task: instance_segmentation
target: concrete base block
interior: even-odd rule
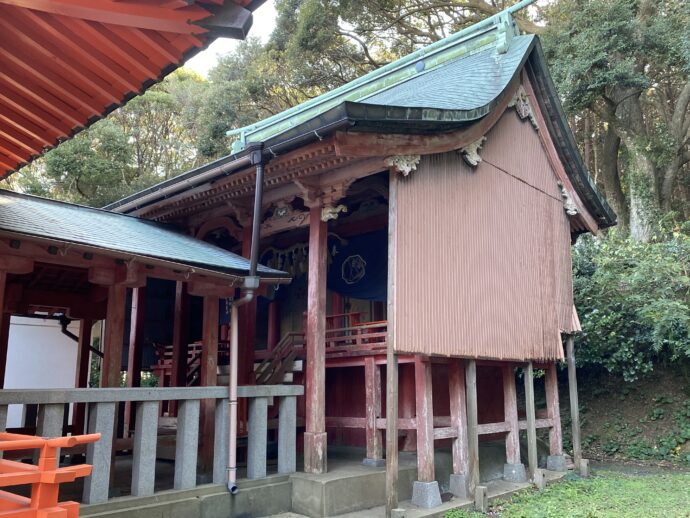
[[[391,518],[404,518],[405,514],[405,509],[400,508],[396,508],[391,510]]]
[[[449,478],[449,490],[454,496],[462,499],[466,499],[469,497],[468,484],[468,478],[466,474],[451,474]]]
[[[545,474],[543,470],[539,468],[535,470],[534,476],[532,482],[538,490],[544,489],[546,485],[546,481]]]
[[[549,455],[547,458],[547,470],[561,472],[567,471],[567,466],[566,459],[564,455]]]
[[[476,486],[475,491],[475,501],[474,503],[476,511],[482,513],[487,513],[489,509],[488,494],[488,488],[485,486]]]
[[[386,464],[385,459],[376,459],[364,458],[362,462],[363,466],[376,467],[384,467]]]
[[[579,467],[579,472],[580,476],[584,478],[588,478],[590,475],[590,469],[589,460],[587,459],[581,459]]]
[[[415,481],[413,485],[412,504],[422,508],[432,508],[438,506],[442,503],[439,486],[437,481],[429,482]]]
[[[521,463],[511,464],[505,463],[504,468],[503,479],[506,481],[516,483],[523,483],[528,481],[525,466]]]

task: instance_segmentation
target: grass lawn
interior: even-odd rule
[[[589,479],[582,479],[572,474],[561,482],[550,485],[542,491],[526,490],[515,495],[510,501],[498,502],[492,506],[488,515],[458,510],[450,511],[445,518],[481,518],[487,516],[505,518],[552,518],[574,517],[585,518],[624,517],[690,517],[690,473],[664,473],[644,475],[633,475],[601,471]]]

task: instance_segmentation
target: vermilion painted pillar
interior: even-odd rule
[[[88,382],[88,378],[90,367],[90,354],[91,336],[93,321],[89,319],[82,319],[80,323],[78,348],[77,357],[77,369],[75,379],[75,388],[86,388]],[[84,433],[85,416],[85,403],[74,404],[73,434],[80,434]]]
[[[365,464],[376,464],[381,461],[383,457],[382,450],[382,436],[381,432],[377,427],[377,420],[381,415],[381,382],[380,367],[377,365],[373,356],[367,356],[364,361],[365,372],[366,412],[366,455]]]
[[[433,425],[433,409],[431,365],[427,358],[416,356],[414,364],[415,370],[417,435],[417,452],[418,480],[424,482],[431,482],[435,480],[434,469],[434,448]]]
[[[146,287],[133,288],[132,296],[128,358],[126,384],[128,388],[139,387],[141,382],[141,373],[142,355],[144,336],[144,329],[146,305]],[[125,436],[129,436],[133,429],[133,408],[131,402],[125,402],[124,425],[124,430]]]
[[[327,224],[321,220],[321,207],[315,206],[310,209],[309,250],[308,296],[306,340],[307,353],[306,370],[306,430],[304,436],[304,468],[306,473],[322,473],[327,471],[327,439],[325,427],[325,347],[326,301],[327,247]]]
[[[215,296],[205,296],[203,304],[203,341],[200,365],[200,386],[217,386],[218,331],[219,327],[219,298]],[[200,435],[203,439],[200,444],[199,459],[200,470],[204,473],[211,473],[213,466],[213,460],[215,400],[201,400],[201,422]]]
[[[119,387],[120,383],[124,332],[126,295],[127,289],[124,285],[116,284],[108,287],[108,295],[105,325],[105,330],[103,338],[103,348],[104,356],[102,361],[100,387]]]
[[[280,342],[280,328],[279,301],[275,300],[268,305],[268,320],[267,343],[268,350],[270,351]]]
[[[173,324],[172,347],[172,361],[170,379],[170,386],[183,387],[187,385],[188,357],[188,337],[189,301],[186,283],[177,280],[176,285]],[[167,410],[169,416],[173,416],[177,415],[177,402],[169,401]],[[160,386],[165,386],[164,380],[160,380]]]

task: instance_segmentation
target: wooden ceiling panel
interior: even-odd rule
[[[159,80],[216,37],[244,37],[251,23],[251,11],[263,2],[243,0],[81,0],[0,0],[0,178],[4,177],[108,113]]]

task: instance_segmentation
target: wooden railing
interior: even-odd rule
[[[210,399],[215,401],[215,428],[213,450],[213,482],[220,484],[227,482],[228,436],[228,387],[183,387],[177,388],[52,389],[28,390],[0,390],[0,431],[6,430],[7,408],[9,404],[39,405],[38,435],[45,438],[62,436],[65,405],[73,403],[85,403],[89,405],[88,433],[101,433],[101,441],[86,446],[86,462],[93,466],[92,475],[85,480],[82,501],[89,504],[107,502],[110,481],[115,419],[118,404],[129,401],[136,405],[136,422],[134,435],[131,492],[133,496],[148,496],[154,494],[156,455],[158,439],[159,407],[163,401],[178,401],[173,489],[189,489],[197,486],[197,461],[199,441],[200,401]],[[303,387],[283,385],[238,386],[238,397],[249,399],[249,421],[247,478],[261,478],[266,476],[267,426],[267,411],[270,398],[276,398],[279,405],[278,426],[278,471],[283,474],[296,471],[296,397],[303,394]]]

